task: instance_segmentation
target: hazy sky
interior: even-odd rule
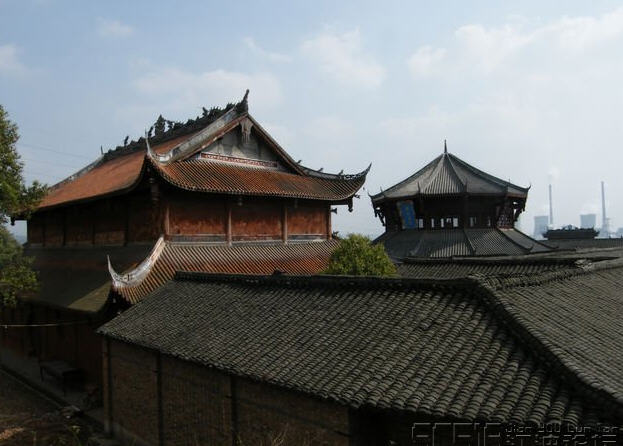
[[[19,148],[25,162],[26,177],[53,184],[97,157],[102,144],[106,150],[122,142],[126,135],[137,139],[161,112],[168,119],[184,121],[207,107],[238,101],[250,87],[250,111],[293,157],[307,166],[333,172],[359,172],[371,162],[373,167],[352,215],[341,206],[333,229],[376,234],[383,232],[366,195],[401,181],[440,153],[447,138],[449,151],[479,168],[523,186],[532,186],[520,228],[531,234],[533,216],[547,213],[547,183],[553,183],[555,224],[579,224],[579,213],[600,212],[600,180],[605,180],[612,229],[623,225],[623,211],[619,193],[623,188],[623,3],[612,1],[583,1],[323,2],[206,2],[0,0],[0,101],[21,128]]]

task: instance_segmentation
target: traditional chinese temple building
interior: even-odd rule
[[[101,340],[93,333],[97,327],[170,279],[176,270],[254,274],[271,274],[276,271],[294,274],[314,274],[325,267],[336,243],[332,238],[331,215],[335,205],[352,206],[353,197],[363,184],[368,170],[355,175],[331,174],[306,168],[292,159],[249,113],[246,94],[241,102],[219,109],[204,110],[203,115],[184,124],[159,119],[146,136],[110,151],[67,179],[53,186],[27,222],[26,254],[35,257],[34,269],[39,273],[41,286],[36,294],[24,297],[16,310],[3,312],[3,324],[27,327],[3,330],[1,342],[15,352],[42,359],[59,359],[75,365],[96,381],[101,380]]]
[[[462,256],[517,255],[546,251],[551,249],[513,228],[515,223],[524,209],[529,188],[521,187],[481,171],[448,152],[444,142],[444,152],[410,177],[371,197],[374,211],[385,227],[385,233],[376,240],[382,243],[391,257],[398,259],[409,257],[445,257]]]

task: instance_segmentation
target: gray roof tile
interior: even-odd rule
[[[490,276],[454,281],[332,277],[267,277],[215,276],[182,274],[100,329],[101,334],[161,351],[166,354],[356,407],[368,406],[467,419],[525,423],[553,421],[591,422],[598,421],[623,423],[623,333],[620,290],[623,283],[623,267],[619,259],[585,269],[575,268],[517,277]]]

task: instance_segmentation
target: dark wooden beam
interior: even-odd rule
[[[232,216],[231,201],[228,200],[226,203],[226,236],[227,244],[230,245],[232,244]]]
[[[282,239],[285,245],[288,241],[288,210],[287,201],[283,201],[282,204]]]

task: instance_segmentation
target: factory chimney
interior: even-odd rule
[[[601,236],[604,237],[609,237],[609,228],[608,219],[606,213],[605,190],[604,183],[602,180],[601,182],[602,207],[602,223]]]
[[[553,226],[553,213],[552,194],[552,186],[553,185],[549,184],[549,223],[552,228]]]

